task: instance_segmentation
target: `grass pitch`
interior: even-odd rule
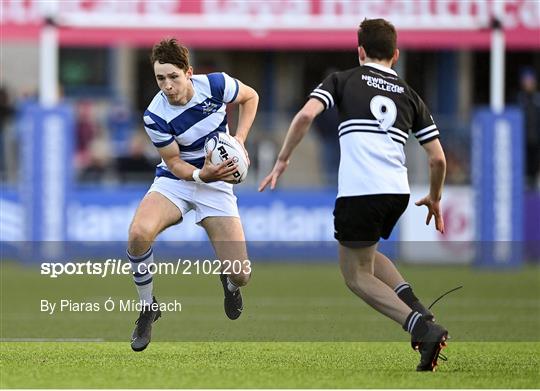
[[[1,288],[0,309],[0,388],[539,388],[540,381],[540,269],[534,266],[511,272],[493,272],[473,270],[467,267],[428,267],[400,266],[401,271],[420,297],[427,303],[449,288],[462,284],[464,288],[441,301],[435,308],[437,319],[449,329],[452,339],[444,352],[450,360],[441,363],[437,373],[415,373],[419,355],[410,349],[407,335],[396,325],[364,304],[345,289],[336,264],[257,264],[251,285],[244,290],[245,312],[238,321],[228,321],[223,313],[221,288],[217,276],[160,276],[156,278],[155,291],[161,301],[177,298],[183,302],[182,312],[167,312],[155,325],[152,342],[146,351],[137,354],[130,350],[129,339],[137,314],[130,312],[66,312],[49,315],[40,311],[40,299],[57,300],[65,297],[75,301],[98,301],[108,298],[132,298],[136,295],[129,276],[106,278],[69,276],[53,279],[40,275],[37,270],[2,261],[0,265]],[[62,339],[98,339],[104,342],[58,342]],[[21,342],[41,340],[49,342]]]
[[[154,342],[145,352],[138,354],[131,352],[128,343],[67,343],[2,343],[0,387],[6,388],[244,388],[536,388],[540,385],[539,364],[540,343],[451,343],[445,351],[450,357],[449,362],[442,362],[437,373],[414,373],[418,355],[411,351],[407,343],[351,342],[332,343],[318,342],[286,343],[220,342]]]

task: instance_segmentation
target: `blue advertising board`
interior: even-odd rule
[[[477,214],[476,227],[478,241],[475,264],[480,266],[499,267],[511,267],[520,265],[523,261],[522,246],[523,238],[523,120],[521,112],[517,109],[508,109],[498,115],[487,108],[479,111],[474,115],[473,124],[473,138],[471,155],[473,159],[473,167],[472,172],[475,191],[475,209]]]
[[[19,168],[19,196],[22,208],[24,240],[33,245],[20,246],[26,257],[32,259],[37,256],[55,256],[62,253],[62,248],[54,243],[62,243],[67,239],[66,234],[67,217],[66,204],[70,198],[71,188],[73,181],[74,114],[71,106],[63,104],[50,107],[44,107],[35,102],[29,102],[22,106],[17,117],[17,126],[21,148]]]
[[[66,233],[65,229],[67,218],[65,205],[70,197],[71,185],[73,181],[73,147],[74,117],[71,107],[67,105],[60,105],[49,108],[45,108],[36,103],[29,103],[23,107],[17,119],[21,142],[19,190],[21,200],[24,208],[25,236],[28,240],[37,241],[62,241],[66,239]]]

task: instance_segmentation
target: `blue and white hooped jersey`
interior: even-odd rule
[[[226,105],[236,99],[239,88],[238,81],[225,73],[213,73],[206,75],[193,75],[191,79],[193,84],[194,94],[191,100],[185,106],[174,106],[169,103],[165,94],[161,91],[157,93],[145,112],[143,117],[145,129],[154,145],[159,148],[168,145],[173,142],[177,142],[180,150],[180,158],[198,168],[202,167],[205,159],[204,146],[205,140],[214,133],[221,132],[229,133],[227,124]],[[156,176],[165,176],[177,179],[168,169],[163,159],[156,169]]]

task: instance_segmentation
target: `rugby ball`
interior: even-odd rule
[[[240,183],[246,179],[249,165],[247,157],[242,146],[235,138],[224,132],[220,132],[206,139],[204,150],[206,155],[211,151],[211,162],[216,165],[217,165],[230,158],[237,166],[237,170],[233,173],[234,183]]]

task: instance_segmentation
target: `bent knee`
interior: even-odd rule
[[[128,239],[130,246],[134,245],[137,247],[143,247],[151,245],[155,238],[155,231],[141,223],[133,222],[129,229],[128,235]]]

